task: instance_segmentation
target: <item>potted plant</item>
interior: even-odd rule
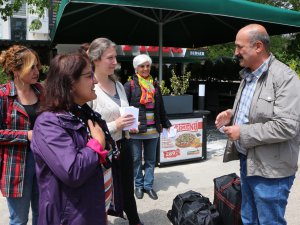
[[[163,80],[161,83],[161,87],[163,96],[164,104],[167,114],[171,114],[192,113],[193,111],[193,96],[191,95],[187,95],[185,94],[189,85],[189,80],[191,76],[191,72],[190,71],[186,73],[181,76],[177,76],[174,70],[171,71],[172,74],[171,79],[170,77],[172,93],[166,86],[165,88],[165,83]],[[171,92],[171,95],[168,94]]]

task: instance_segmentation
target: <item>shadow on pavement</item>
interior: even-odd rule
[[[176,188],[181,183],[188,184],[189,181],[182,172],[174,171],[169,171],[171,172],[157,173],[155,175],[154,184],[155,187],[153,188],[157,191],[161,191],[159,190],[166,191],[172,186]],[[159,186],[155,185],[155,184],[159,184]]]
[[[167,217],[167,212],[163,210],[156,209],[143,213],[139,213],[139,216],[142,222],[146,225],[166,225],[171,224],[168,218]],[[115,217],[114,222],[108,222],[108,225],[112,225],[116,224],[121,225],[128,225],[128,220],[125,220],[121,218],[116,218]]]

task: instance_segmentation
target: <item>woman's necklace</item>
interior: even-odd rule
[[[69,110],[69,114],[74,118],[80,121],[80,122],[83,126],[84,128],[85,126],[88,135],[88,139],[91,139],[92,138],[91,135],[89,128],[85,122],[79,117],[75,115],[71,112]]]

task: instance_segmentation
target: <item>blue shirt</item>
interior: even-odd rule
[[[253,96],[256,88],[257,82],[260,77],[264,72],[268,70],[268,67],[269,61],[271,57],[268,58],[268,59],[264,61],[262,65],[259,68],[252,72],[247,68],[246,68],[242,70],[243,76],[243,80],[244,78],[246,82],[243,90],[241,96],[234,124],[248,124],[249,122],[249,116],[250,108]],[[247,154],[247,150],[240,145],[239,141],[238,139],[235,143],[237,150],[241,153],[245,155]]]

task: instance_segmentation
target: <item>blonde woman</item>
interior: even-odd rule
[[[35,51],[24,46],[19,45],[15,45],[0,54],[0,63],[6,74],[10,77],[7,83],[0,86],[0,169],[1,173],[0,186],[2,194],[6,198],[10,215],[10,224],[15,225],[27,224],[30,205],[32,212],[32,224],[36,225],[38,217],[38,202],[39,196],[35,170],[35,163],[32,152],[30,148],[30,142],[32,138],[32,130],[37,115],[36,112],[42,99],[42,87],[37,83],[41,66],[39,59]]]
[[[121,153],[121,170],[123,194],[124,210],[127,216],[130,225],[142,225],[137,212],[136,202],[134,197],[133,174],[133,167],[132,156],[128,146],[128,140],[129,136],[128,132],[124,132],[123,128],[130,125],[135,121],[132,115],[120,116],[119,107],[128,106],[128,103],[125,91],[121,83],[116,80],[114,73],[117,63],[116,56],[117,56],[115,43],[105,38],[96,38],[90,45],[88,52],[89,57],[94,65],[94,74],[98,82],[95,87],[97,97],[98,98],[92,101],[92,107],[96,112],[100,113],[107,123],[110,132],[114,140],[116,141]]]

